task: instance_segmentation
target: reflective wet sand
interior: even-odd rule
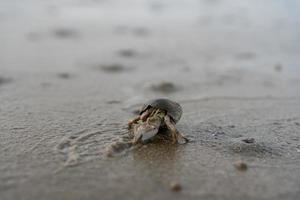
[[[300,73],[299,69],[300,35],[299,4],[295,1],[240,1],[228,0],[177,1],[115,0],[83,1],[78,0],[48,1],[0,1],[0,191],[0,199],[194,199],[297,199],[300,194],[300,130]],[[192,141],[185,145],[175,145],[162,141],[136,146],[127,145],[130,138],[125,124],[135,116],[141,104],[151,98],[166,97],[179,102],[183,108],[183,115],[177,128]],[[174,185],[180,186],[180,190],[174,190]]]

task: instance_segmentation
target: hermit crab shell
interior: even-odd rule
[[[160,98],[162,99],[157,99],[151,100],[145,103],[142,107],[140,111],[140,115],[141,114],[146,110],[152,107],[161,109],[166,111],[167,115],[169,115],[174,122],[177,123],[180,119],[182,115],[182,107],[176,102],[172,101],[168,99]]]

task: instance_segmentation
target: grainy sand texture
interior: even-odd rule
[[[300,195],[300,2],[291,0],[181,0],[55,0],[51,1],[31,0],[0,0],[0,200],[30,200],[39,199],[52,200],[71,199],[131,200],[136,199],[157,200],[186,199],[220,199],[236,200],[245,199],[284,200],[298,200]],[[160,141],[135,146],[129,145],[130,138],[126,123],[137,115],[138,108],[148,99],[166,97],[180,103],[183,109],[183,115],[176,127],[191,140],[183,146]]]

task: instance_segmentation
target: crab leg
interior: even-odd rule
[[[189,141],[188,140],[188,139],[181,134],[177,129],[175,126],[175,124],[172,120],[171,122],[170,116],[166,115],[165,114],[164,121],[167,126],[171,131],[172,136],[173,140],[173,143],[179,142],[177,143],[183,144]]]
[[[130,128],[131,128],[133,124],[134,124],[138,121],[140,120],[140,116],[138,116],[128,122],[129,129]]]
[[[141,115],[140,118],[142,121],[146,121],[146,120],[149,116],[151,113],[151,111],[149,110],[144,111]]]
[[[146,111],[141,114],[143,115],[140,115],[133,119],[128,122],[129,129],[130,128],[131,128],[133,124],[137,123],[139,120],[146,121],[147,117],[152,113],[148,110],[146,110]]]

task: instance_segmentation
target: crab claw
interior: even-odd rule
[[[134,128],[134,136],[133,143],[135,143],[140,142],[138,141],[144,142],[154,137],[158,132],[159,126],[155,126],[144,123],[140,124],[137,124]]]
[[[158,132],[158,128],[154,128],[149,130],[148,130],[142,134],[141,141],[143,142],[148,140],[154,137]]]

